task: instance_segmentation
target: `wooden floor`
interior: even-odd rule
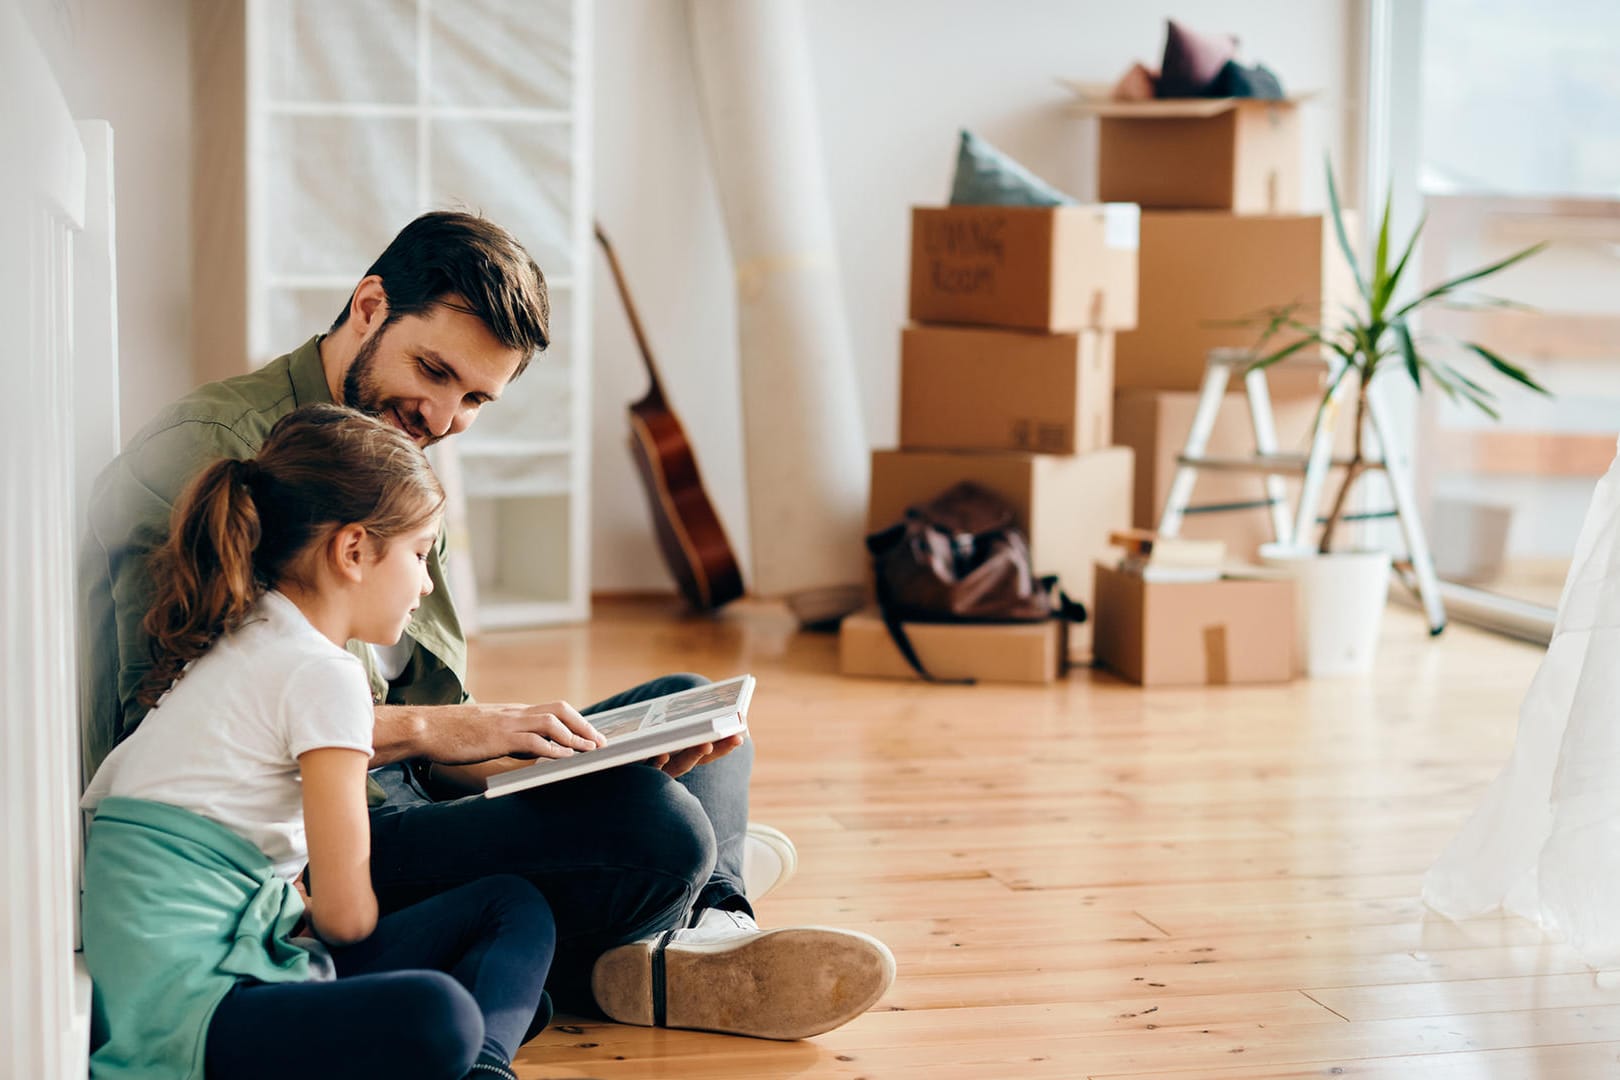
[[[742,604],[715,621],[678,616],[672,602],[604,603],[589,627],[483,636],[474,650],[474,685],[483,699],[598,698],[657,672],[694,669],[716,677],[750,670],[761,679],[750,720],[758,748],[752,816],[790,832],[802,858],[798,877],[759,906],[762,924],[827,923],[872,932],[890,944],[899,962],[898,982],[876,1010],[833,1033],[793,1045],[564,1019],[522,1051],[520,1077],[1142,1077],[1220,1080],[1291,1077],[1586,1078],[1620,1075],[1620,992],[1600,990],[1576,956],[1517,919],[1484,919],[1460,927],[1426,913],[1417,898],[1421,875],[1504,760],[1539,649],[1457,627],[1431,642],[1415,614],[1392,607],[1375,676],[1274,687],[1144,691],[1084,670],[1054,688],[944,687],[838,677],[833,636],[800,633],[778,607]]]

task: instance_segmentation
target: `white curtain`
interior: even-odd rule
[[[1464,918],[1501,909],[1535,921],[1570,944],[1595,969],[1620,969],[1620,461],[1619,457],[1596,487],[1565,586],[1551,645],[1523,703],[1513,756],[1478,808],[1427,875],[1423,895],[1429,905],[1449,917]]]
[[[843,615],[861,603],[865,573],[863,537],[868,481],[868,460],[853,355],[837,269],[832,212],[818,130],[812,72],[802,10],[796,0],[688,0],[706,127],[737,277],[741,376],[752,567],[749,586],[758,595],[785,597],[802,622],[815,622]]]

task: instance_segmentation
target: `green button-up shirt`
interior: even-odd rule
[[[134,696],[151,664],[149,640],[141,625],[153,597],[146,559],[168,536],[173,506],[187,483],[208,464],[222,457],[241,459],[256,455],[274,422],[301,405],[333,401],[319,355],[320,337],[250,373],[202,386],[167,409],[131,439],[126,448],[97,478],[90,503],[88,530],[80,555],[82,686],[88,708],[83,750],[88,770],[97,767],[118,739],[145,716]],[[434,588],[418,608],[406,633],[416,645],[405,671],[390,684],[379,674],[371,648],[358,641],[348,647],[365,663],[376,703],[420,705],[456,704],[466,701],[466,641],[444,578],[445,535],[442,531],[428,562]]]

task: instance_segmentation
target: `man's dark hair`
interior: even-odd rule
[[[503,345],[523,353],[513,378],[525,369],[533,353],[548,347],[550,310],[546,282],[540,268],[510,233],[487,219],[463,212],[433,211],[415,218],[393,240],[365,273],[380,277],[388,305],[388,315],[379,333],[401,317],[426,314],[439,305],[460,310],[479,318]],[[346,322],[353,299],[353,294],[332,326],[334,331]]]

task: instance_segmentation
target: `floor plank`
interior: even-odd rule
[[[1290,1077],[1558,1078],[1620,1075],[1620,993],[1600,989],[1576,956],[1523,921],[1501,916],[1454,924],[1428,913],[1418,898],[1422,873],[1477,801],[1511,748],[1517,705],[1540,659],[1538,649],[1456,627],[1432,641],[1415,614],[1392,608],[1374,675],[1276,686],[1142,690],[1085,670],[1052,687],[947,687],[837,676],[835,637],[801,632],[779,606],[745,601],[714,620],[683,615],[669,602],[602,603],[589,626],[482,636],[473,650],[473,686],[483,700],[596,699],[662,671],[753,672],[761,681],[751,721],[757,750],[752,816],[786,829],[800,848],[799,876],[758,906],[763,923],[828,922],[880,935],[897,952],[899,979],[874,1012],[813,1041],[779,1044],[565,1018],[522,1051],[520,1077],[1162,1077],[1249,1080]]]

